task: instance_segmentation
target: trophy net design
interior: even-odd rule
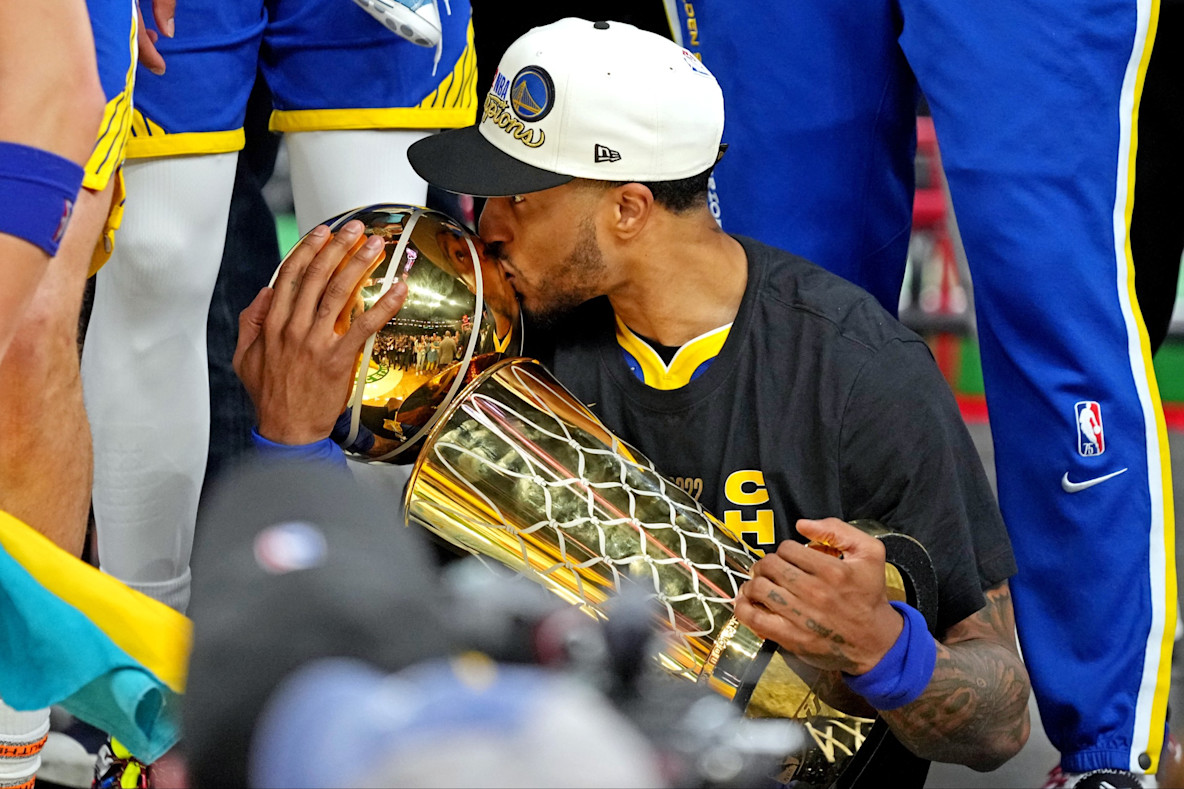
[[[683,490],[662,477],[649,461],[604,429],[590,413],[574,413],[570,397],[538,364],[520,360],[502,364],[456,411],[425,449],[428,459],[418,468],[411,490],[436,486],[441,496],[411,496],[409,514],[446,538],[480,554],[496,546],[497,558],[521,572],[535,576],[566,599],[594,611],[625,582],[650,585],[670,630],[679,638],[665,656],[695,679],[711,664],[713,643],[735,634],[738,624],[731,616],[731,604],[756,557],[732,537]],[[478,535],[469,531],[472,523],[482,523]],[[458,479],[469,483],[458,491]]]
[[[758,556],[682,489],[662,476],[646,458],[615,436],[536,361],[521,358],[498,361],[454,399],[426,438],[406,490],[407,517],[466,550],[501,562],[596,616],[606,617],[602,604],[626,584],[640,584],[655,602],[655,619],[668,637],[659,660],[670,673],[704,684],[740,705],[752,717],[797,718],[811,747],[788,757],[780,779],[804,788],[831,786],[865,744],[876,742],[883,726],[860,698],[833,698],[823,687],[819,674],[756,635],[733,616],[733,601]],[[890,571],[903,598],[902,577],[890,566]]]

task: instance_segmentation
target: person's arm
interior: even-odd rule
[[[859,693],[871,676],[895,694],[893,702],[886,695],[870,699],[898,739],[918,756],[936,761],[960,763],[982,771],[994,769],[1016,754],[1027,740],[1030,726],[1028,712],[1029,678],[1017,651],[1011,599],[1006,582],[986,591],[986,607],[950,627],[935,643],[922,624],[907,631],[905,617],[888,602],[884,574],[884,550],[879,541],[837,518],[798,521],[799,534],[842,551],[838,557],[789,540],[754,565],[753,578],[742,587],[736,602],[736,617],[763,638],[771,639],[810,666],[832,673]]]
[[[939,640],[934,673],[925,691],[917,700],[898,709],[881,713],[898,739],[917,754],[936,761],[960,763],[982,771],[993,770],[1016,754],[1027,741],[1030,730],[1028,707],[1030,689],[1029,676],[1016,648],[1014,612],[1007,582],[986,591],[986,607],[948,629]]]
[[[36,3],[0,3],[0,82],[5,86],[0,99],[0,282],[0,358],[5,352],[61,238],[82,179],[82,169],[94,145],[105,101],[97,70],[95,46],[84,0],[47,0]]]
[[[258,423],[256,431],[269,455],[328,459],[341,453],[327,444],[350,391],[359,354],[368,337],[388,322],[404,303],[407,285],[398,280],[369,310],[352,315],[343,334],[336,329],[339,317],[353,312],[355,287],[376,267],[384,248],[381,238],[372,237],[353,254],[349,252],[364,230],[361,222],[351,221],[334,235],[323,225],[310,232],[285,260],[272,287],[264,288],[240,316],[239,338],[232,364],[255,405]]]

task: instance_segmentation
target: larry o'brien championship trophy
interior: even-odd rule
[[[501,562],[594,616],[606,618],[605,603],[625,585],[640,585],[653,598],[656,628],[666,636],[659,662],[672,674],[707,686],[733,701],[751,717],[778,717],[800,721],[808,747],[787,757],[779,780],[803,789],[851,786],[863,771],[888,728],[865,702],[753,633],[733,616],[733,601],[758,556],[676,484],[664,478],[645,457],[616,437],[538,362],[518,357],[520,337],[517,301],[496,264],[482,260],[482,242],[441,213],[409,206],[384,205],[361,209],[330,221],[333,231],[353,217],[366,222],[366,235],[385,234],[389,248],[359,296],[371,305],[398,276],[410,287],[404,309],[366,346],[351,403],[350,444],[366,429],[376,437],[373,446],[350,454],[357,460],[392,460],[408,450],[419,450],[405,496],[407,518],[464,550]],[[856,524],[880,537],[887,551],[889,594],[920,608],[932,628],[936,611],[936,578],[924,548],[913,539],[868,522]],[[447,331],[456,341],[455,358],[443,364],[439,344]]]

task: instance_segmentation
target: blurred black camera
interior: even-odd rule
[[[674,677],[659,666],[657,658],[662,643],[656,630],[653,603],[641,590],[626,590],[605,606],[610,616],[602,621],[578,607],[567,604],[532,581],[473,556],[450,564],[442,574],[449,598],[450,617],[459,646],[484,653],[498,662],[540,665],[572,675],[598,690],[645,736],[656,753],[666,780],[673,787],[780,787],[775,778],[786,755],[802,750],[807,736],[800,724],[786,719],[746,719],[737,706],[706,687]]]

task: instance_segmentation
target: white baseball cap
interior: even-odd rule
[[[709,170],[719,157],[724,118],[722,91],[713,75],[694,55],[671,41],[628,24],[567,18],[529,31],[510,46],[503,57],[484,104],[482,120],[475,126],[447,131],[414,143],[407,152],[412,168],[429,183],[449,191],[480,196],[502,196],[527,193],[558,186],[577,177],[605,181],[671,181],[690,177]]]

